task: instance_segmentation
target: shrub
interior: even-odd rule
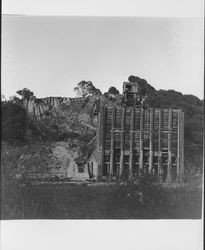
[[[2,104],[1,110],[2,114],[2,139],[6,141],[14,140],[18,140],[23,141],[24,139],[25,134],[26,130],[26,110],[22,107],[16,104],[10,103],[9,102],[7,103]]]

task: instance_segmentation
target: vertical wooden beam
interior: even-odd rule
[[[97,165],[98,166],[97,169],[97,180],[99,181],[101,177],[100,174],[101,170],[100,172],[101,159],[102,155],[102,150],[100,142],[101,132],[101,109],[98,114],[97,121],[97,152],[98,156]]]
[[[179,112],[180,116],[179,114],[178,131],[178,155],[177,168],[178,172],[177,170],[178,181],[181,182],[183,181],[184,169],[184,113],[180,110]]]
[[[169,183],[171,183],[172,179],[171,175],[172,167],[172,160],[171,145],[172,133],[171,135],[172,131],[172,109],[169,109],[169,113],[168,126],[169,131],[168,136],[168,159],[167,174],[166,182]]]
[[[100,143],[101,131],[101,110],[100,110],[97,117],[97,145],[98,149],[100,145],[101,147]]]
[[[114,158],[114,135],[115,119],[115,107],[113,107],[112,112],[112,118],[111,133],[111,142],[110,157],[110,169],[109,176],[111,177],[113,174]]]
[[[131,120],[130,135],[130,155],[129,170],[129,178],[132,178],[133,174],[133,139],[134,123],[134,107],[132,107],[131,112]]]
[[[183,181],[184,173],[184,112],[182,112],[182,116],[181,131],[181,136],[182,134],[181,140],[182,144],[181,145],[182,148],[181,149],[182,153],[181,158],[181,168],[180,175],[181,173],[180,178],[181,183]]]
[[[121,176],[123,172],[124,156],[124,134],[125,118],[125,107],[122,107],[122,111],[121,124],[121,142],[120,149],[121,147],[120,162],[120,168],[119,175]]]
[[[136,101],[137,97],[136,93],[134,93],[134,107],[136,107]]]
[[[139,167],[140,171],[143,172],[143,132],[144,116],[144,110],[145,109],[141,108],[140,121],[140,152]]]
[[[98,116],[98,122],[97,139],[98,155],[98,164],[97,179],[100,180],[101,180],[102,176],[103,160],[104,155],[103,140],[102,138],[105,136],[103,136],[104,130],[103,132],[104,115],[104,109],[105,108],[101,107]]]
[[[180,179],[181,174],[180,176],[181,158],[181,110],[178,110],[178,119],[177,124],[178,122],[177,135],[177,180],[179,183]]]
[[[150,139],[149,144],[149,174],[151,173],[153,165],[153,109],[150,109],[150,126],[149,137]]]
[[[102,150],[101,165],[100,175],[102,176],[103,174],[103,168],[105,167],[104,164],[105,148],[105,124],[106,114],[107,110],[105,106],[103,108],[102,106],[101,113],[102,111],[101,118],[101,144]]]
[[[159,123],[158,138],[158,181],[160,182],[162,181],[161,176],[162,160],[162,147],[161,143],[162,137],[162,133],[161,135],[162,131],[161,132],[162,128],[162,111],[163,110],[159,109]]]

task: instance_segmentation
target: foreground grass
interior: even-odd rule
[[[117,185],[111,186],[97,186],[75,185],[39,185],[41,186],[11,187],[4,187],[2,194],[1,218],[4,219],[197,219],[201,218],[201,190],[197,188],[190,189],[186,187],[174,188],[164,188],[160,186],[150,186],[140,188],[134,185],[122,186]]]

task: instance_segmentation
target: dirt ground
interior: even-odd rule
[[[202,193],[199,187],[192,188],[186,187],[173,187],[151,186],[144,188],[140,188],[136,186],[106,185],[90,185],[84,184],[78,185],[74,184],[28,186],[20,187],[3,190],[1,202],[2,202],[1,218],[4,219],[197,219],[201,218],[201,211]]]

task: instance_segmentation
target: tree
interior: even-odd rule
[[[14,104],[20,104],[21,100],[15,95],[9,97],[9,102],[10,102]]]
[[[1,97],[1,102],[6,102],[6,98],[5,95],[2,94]]]
[[[115,88],[117,87],[111,86],[108,91],[109,94],[115,95],[119,95],[119,91]]]
[[[2,139],[5,140],[23,140],[26,130],[26,110],[22,107],[19,105],[9,102],[2,104],[1,108],[2,116]]]
[[[22,99],[24,99],[28,100],[32,97],[35,97],[33,92],[26,88],[21,89],[23,90],[18,90],[16,93],[22,97]]]
[[[77,87],[74,88],[74,92],[76,92],[77,96],[81,97],[85,97],[95,95],[101,95],[101,91],[95,87],[91,81],[82,81],[77,84]]]
[[[146,80],[141,78],[140,77],[131,75],[131,76],[128,77],[128,81],[130,82],[134,82],[138,83],[140,90],[141,94],[144,95],[149,95],[154,93],[155,92],[155,88],[149,84],[148,84]]]

